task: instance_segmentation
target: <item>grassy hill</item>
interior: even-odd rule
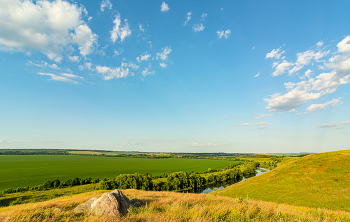
[[[248,197],[253,199],[280,203],[284,203],[298,206],[317,207],[335,210],[341,210],[350,212],[350,150],[344,150],[310,155],[296,159],[262,175],[237,183],[223,190],[217,191],[213,194],[224,196],[242,198]]]
[[[88,200],[93,197],[98,197],[105,192],[100,190],[66,197],[62,197],[47,201],[38,203],[31,203],[0,208],[0,221],[95,221],[350,221],[350,213],[342,211],[332,211],[328,210],[303,207],[297,207],[283,204],[235,198],[223,197],[207,194],[195,194],[168,192],[162,192],[131,190],[123,190],[123,193],[130,198],[138,198],[144,200],[147,204],[135,210],[131,210],[129,214],[120,219],[104,217],[99,217],[81,214],[74,215],[72,211],[78,205]]]

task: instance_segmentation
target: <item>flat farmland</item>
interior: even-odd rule
[[[178,158],[158,159],[133,158],[117,157],[88,156],[70,155],[0,155],[0,191],[9,188],[13,188],[29,186],[35,186],[41,184],[47,180],[51,180],[58,179],[63,181],[77,177],[82,178],[90,177],[94,179],[112,178],[122,174],[141,173],[139,174],[151,173],[153,176],[180,171],[192,172],[190,171],[201,172],[205,171],[209,168],[214,169],[221,169],[227,167],[230,163],[234,164],[238,161],[213,160],[201,159],[182,159]]]

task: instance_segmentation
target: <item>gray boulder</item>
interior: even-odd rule
[[[145,203],[141,200],[137,199],[130,200],[119,190],[117,189],[109,193],[105,193],[99,198],[93,198],[86,202],[76,207],[73,212],[76,213],[89,213],[93,215],[98,215],[115,216],[119,217],[123,215],[127,214],[130,207],[140,207]]]

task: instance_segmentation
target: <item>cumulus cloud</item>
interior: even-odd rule
[[[168,4],[163,1],[161,5],[161,10],[159,11],[164,12],[165,12],[169,10],[170,9],[168,5]]]
[[[108,0],[104,0],[101,2],[100,9],[103,13],[105,9],[106,9],[110,10],[112,7],[112,3]]]
[[[148,55],[146,51],[144,54],[139,56],[139,57],[136,58],[139,63],[142,61],[147,61],[151,56],[149,53]]]
[[[324,109],[328,106],[330,105],[334,107],[335,106],[336,106],[340,103],[342,102],[340,101],[341,97],[337,99],[335,99],[333,98],[332,100],[327,102],[323,104],[313,104],[309,106],[306,110],[309,111],[313,112],[317,110]]]
[[[51,78],[50,80],[66,82],[72,82],[76,84],[78,83],[77,81],[70,79],[73,78],[83,78],[72,74],[70,74],[64,73],[60,75],[56,75],[51,73],[44,73],[40,72],[37,74],[45,76],[50,76]]]
[[[125,50],[121,49],[119,50],[114,50],[114,54],[113,57],[121,55],[124,51]]]
[[[257,119],[261,119],[267,116],[272,116],[272,114],[258,114],[257,116],[256,114],[254,118]]]
[[[190,10],[187,14],[186,21],[184,23],[185,27],[186,26],[188,22],[191,18],[192,13]]]
[[[77,62],[77,64],[80,60],[79,56],[70,56],[68,57],[69,61],[73,62]]]
[[[201,19],[202,21],[205,20],[206,16],[207,18],[207,13],[203,13],[201,16]]]
[[[193,142],[195,143],[190,143],[190,146],[195,147],[214,147],[218,146],[227,145],[227,143],[208,143],[204,144],[206,143],[200,144],[202,143]]]
[[[282,60],[284,61],[276,65],[276,63],[273,64],[273,68],[274,66],[276,67],[274,72],[271,74],[274,76],[278,76],[282,74],[287,70],[288,70],[289,67],[293,65],[293,63],[291,63],[285,60]]]
[[[290,71],[289,69],[289,74],[291,74],[298,71],[304,67],[304,66],[309,64],[313,59],[317,61],[329,53],[329,51],[321,51],[315,52],[311,50],[309,50],[301,53],[297,53],[297,61],[294,65],[294,66]]]
[[[124,78],[130,74],[129,70],[130,69],[124,66],[123,63],[121,67],[114,67],[100,66],[96,66],[96,68],[95,68],[98,73],[102,74],[104,80],[110,80],[116,78]]]
[[[162,68],[166,68],[168,66],[164,63],[159,63],[159,64]]]
[[[222,30],[218,31],[217,32],[218,37],[220,40],[223,36],[226,40],[231,34],[231,30],[229,29],[225,31]]]
[[[155,73],[153,69],[153,71],[150,71],[151,65],[150,63],[149,66],[142,71],[142,74],[145,78],[145,76],[150,75]]]
[[[143,32],[146,30],[144,29],[142,24],[140,22],[139,24],[139,30]]]
[[[259,72],[253,77],[258,77],[260,74],[260,72]]]
[[[285,83],[287,93],[284,94],[278,93],[272,95],[268,98],[263,99],[267,102],[266,108],[273,112],[289,111],[301,106],[308,101],[320,98],[321,96],[334,93],[340,85],[348,84],[350,81],[350,44],[348,44],[350,37],[348,36],[339,43],[337,45],[338,49],[328,61],[322,61],[324,64],[324,69],[328,69],[328,71],[321,73],[314,78],[310,77],[311,71],[306,71],[303,77],[309,79],[294,83]],[[327,54],[329,52],[322,52],[315,56],[314,53],[307,52],[306,60],[309,61],[309,57],[312,57],[315,61],[326,53]],[[302,54],[297,54],[299,58]],[[310,110],[314,108],[311,106]],[[314,106],[315,108],[320,106]]]
[[[170,46],[166,46],[166,47],[161,49],[162,51],[158,53],[157,53],[156,57],[157,61],[159,59],[163,60],[163,61],[167,59],[169,54],[173,51],[172,50]]]
[[[132,33],[132,32],[129,26],[127,19],[124,20],[124,24],[122,27],[121,23],[122,24],[119,12],[116,16],[115,20],[113,21],[114,25],[113,29],[110,31],[111,37],[110,37],[113,43],[115,43],[118,38],[120,38],[120,41],[123,42],[125,38],[131,35]]]
[[[320,41],[315,44],[319,47],[320,47],[324,44],[323,41]]]
[[[336,123],[335,122],[327,124],[322,124],[318,127],[321,128],[327,128],[336,127],[340,127],[345,125],[349,125],[350,124],[350,120],[348,121],[347,121]]]
[[[279,48],[275,49],[274,49],[269,53],[267,53],[265,58],[271,58],[280,59],[281,55],[286,52],[283,50],[284,51],[280,51],[282,50],[280,46]]]
[[[97,42],[97,37],[85,23],[82,19],[82,13],[87,13],[85,7],[79,7],[75,4],[60,0],[52,1],[45,0],[33,2],[31,1],[9,0],[3,0],[0,9],[0,49],[5,50],[16,50],[25,52],[38,51],[44,54],[50,59],[59,62],[62,60],[62,52],[67,49],[71,49],[77,43],[81,55],[85,56],[93,51],[93,47]]]
[[[199,32],[204,30],[205,26],[201,23],[197,24],[194,24],[193,27],[192,27],[195,32]]]

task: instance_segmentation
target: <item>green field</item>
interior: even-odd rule
[[[310,155],[294,159],[290,159],[284,164],[275,169],[264,174],[232,185],[222,190],[214,192],[218,195],[224,196],[245,198],[248,197],[253,199],[281,203],[285,203],[293,205],[320,208],[326,208],[334,210],[341,210],[350,212],[350,150],[339,151],[315,154]]]
[[[178,158],[156,159],[135,158],[115,157],[90,156],[68,155],[0,155],[0,191],[9,188],[13,188],[29,186],[35,186],[41,184],[47,180],[52,180],[57,179],[62,180],[73,179],[76,177],[83,178],[90,177],[94,179],[98,178],[102,179],[115,177],[121,174],[137,172],[141,174],[150,173],[154,176],[178,171],[194,172],[201,172],[205,171],[209,168],[214,169],[221,169],[227,167],[230,163],[234,164],[238,162],[233,161],[198,159],[182,159]]]

